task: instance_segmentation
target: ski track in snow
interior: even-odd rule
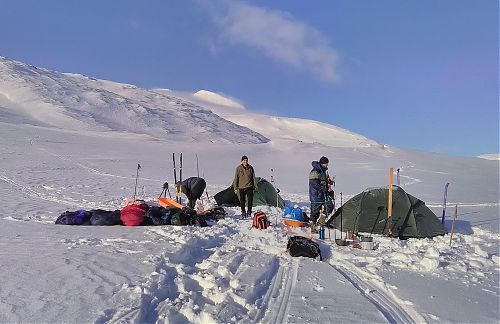
[[[287,319],[290,305],[289,300],[291,293],[295,287],[297,280],[299,259],[293,259],[288,264],[281,266],[276,277],[274,279],[271,287],[270,287],[266,302],[267,306],[270,307],[269,314],[263,321],[265,323],[285,323]]]
[[[72,158],[62,156],[52,152],[44,148],[37,148],[37,149],[55,157],[64,161],[68,162],[99,176],[114,177],[114,178],[127,179],[133,180],[136,177],[119,176],[121,175],[112,174],[98,170],[71,159]],[[157,182],[161,182],[161,180],[141,177],[141,180],[152,181]]]
[[[344,262],[340,265],[330,264],[335,271],[339,272],[343,277],[349,281],[352,285],[357,290],[380,310],[389,323],[422,323],[426,322],[425,318],[411,307],[411,302],[404,301],[397,297],[394,293],[380,277],[373,276],[369,276],[364,272],[360,271],[355,265]]]

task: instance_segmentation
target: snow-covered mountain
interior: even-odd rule
[[[145,90],[132,85],[94,79],[77,74],[56,72],[0,57],[0,108],[2,120],[8,122],[27,122],[35,125],[50,126],[68,130],[81,130],[99,132],[117,132],[143,134],[159,139],[178,142],[202,141],[247,144],[265,143],[271,139],[280,139],[320,144],[337,147],[366,147],[378,144],[362,136],[334,126],[314,121],[263,115],[250,112],[236,100],[204,90],[189,94],[162,89]]]
[[[194,94],[195,98],[221,116],[240,125],[245,126],[258,132],[269,138],[276,140],[293,141],[298,141],[303,143],[318,144],[334,147],[365,147],[380,146],[378,143],[363,136],[335,126],[311,120],[263,115],[243,110],[244,106],[233,99],[226,98],[222,96],[202,89]]]
[[[50,126],[68,130],[103,132],[109,131],[141,134],[170,141],[183,142],[203,141],[208,142],[243,143],[266,143],[268,139],[252,130],[235,124],[218,116],[207,109],[163,92],[158,92],[142,89],[135,86],[90,78],[77,74],[61,73],[52,71],[0,57],[0,105],[2,121],[9,122],[28,122],[35,125]]]

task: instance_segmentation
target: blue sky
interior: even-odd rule
[[[131,1],[20,0],[0,2],[0,55],[57,71],[78,73],[99,78],[134,84],[145,88],[160,87],[184,91],[209,90],[237,98],[251,109],[277,115],[313,119],[333,124],[364,135],[380,142],[404,148],[467,156],[499,152],[499,6],[497,0],[403,0],[245,1],[200,0],[150,1]]]

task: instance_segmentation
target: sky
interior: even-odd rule
[[[199,0],[149,1],[55,1],[0,1],[0,55],[56,71],[77,73],[102,79],[133,84],[146,88],[163,88],[193,92],[204,89],[238,99],[249,109],[274,115],[312,119],[336,125],[361,134],[379,142],[399,147],[454,155],[469,156],[499,152],[499,7],[498,0],[432,0],[402,1],[398,0],[250,1]]]

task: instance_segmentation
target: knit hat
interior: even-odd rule
[[[243,155],[241,159],[241,161],[246,160],[248,160],[248,157],[245,155]]]
[[[323,156],[322,156],[319,161],[320,164],[325,164],[329,163],[329,161],[327,157]]]

